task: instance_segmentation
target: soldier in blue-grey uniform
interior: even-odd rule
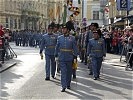
[[[55,24],[53,25],[54,29],[53,30],[54,34],[58,35],[59,37],[61,34],[59,31],[59,26],[60,28],[59,24]],[[60,68],[59,64],[55,64],[59,66],[55,66],[57,67],[57,73],[60,73]],[[57,61],[56,63],[58,63]]]
[[[40,47],[40,54],[42,57],[42,52],[44,48],[45,50],[45,55],[46,63],[45,67],[46,71],[46,76],[45,80],[50,80],[50,70],[51,68],[51,72],[52,78],[56,78],[54,77],[55,75],[56,65],[54,53],[55,52],[55,48],[57,41],[57,35],[52,32],[53,30],[53,28],[50,24],[48,27],[48,33],[43,36]]]
[[[67,24],[63,26],[63,35],[59,36],[57,40],[57,44],[55,50],[55,54],[56,60],[58,59],[61,72],[61,82],[62,88],[61,92],[65,92],[66,87],[68,89],[70,89],[71,78],[72,76],[72,65],[73,61],[76,62],[77,58],[78,51],[76,43],[75,36],[74,38],[71,34],[70,36],[70,32],[71,28],[70,28],[68,23],[65,23]]]
[[[98,77],[99,79],[100,71],[103,59],[106,55],[105,44],[103,39],[101,38],[100,37],[100,33],[98,31],[94,31],[96,32],[93,32],[93,38],[89,40],[88,44],[88,48],[87,52],[89,59],[91,58],[92,67],[93,77],[94,75],[94,80],[97,80]]]
[[[87,48],[89,40],[90,39],[94,38],[93,37],[93,31],[96,31],[99,27],[98,23],[91,23],[91,25],[89,27],[86,38],[86,48]],[[93,75],[92,68],[92,64],[91,63],[87,62],[89,63],[88,66],[88,67],[90,71],[89,75]]]

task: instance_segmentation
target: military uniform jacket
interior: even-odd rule
[[[94,39],[91,39],[89,40],[87,54],[90,55],[92,57],[101,57],[106,56],[105,43],[103,39],[101,38],[100,38],[97,40],[93,38]]]
[[[43,36],[40,47],[40,52],[41,54],[44,48],[45,50],[45,54],[50,55],[54,55],[56,43],[57,43],[57,37],[59,37],[55,34],[50,34],[52,35],[48,34],[47,34],[43,35]]]
[[[73,60],[76,55],[77,57],[78,51],[76,42],[75,37],[70,35],[66,37],[64,35],[60,35],[62,36],[59,36],[57,40],[57,44],[55,50],[55,56],[59,58],[59,61],[72,61]]]

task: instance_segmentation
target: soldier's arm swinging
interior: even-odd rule
[[[54,53],[55,57],[58,57],[59,47],[59,38],[58,36],[57,43],[55,49],[55,55]]]
[[[40,50],[40,54],[42,54],[43,50],[45,47],[45,40],[43,35],[43,39],[41,41]]]

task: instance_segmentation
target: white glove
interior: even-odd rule
[[[87,56],[87,59],[90,59],[90,56]]]
[[[74,63],[77,63],[77,59],[74,59]]]
[[[55,57],[55,61],[58,61],[58,57]]]

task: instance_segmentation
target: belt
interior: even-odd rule
[[[97,52],[101,52],[101,50],[91,50]]]
[[[68,52],[72,52],[72,49],[60,49],[60,51]]]
[[[55,48],[55,46],[48,46],[45,48]]]

